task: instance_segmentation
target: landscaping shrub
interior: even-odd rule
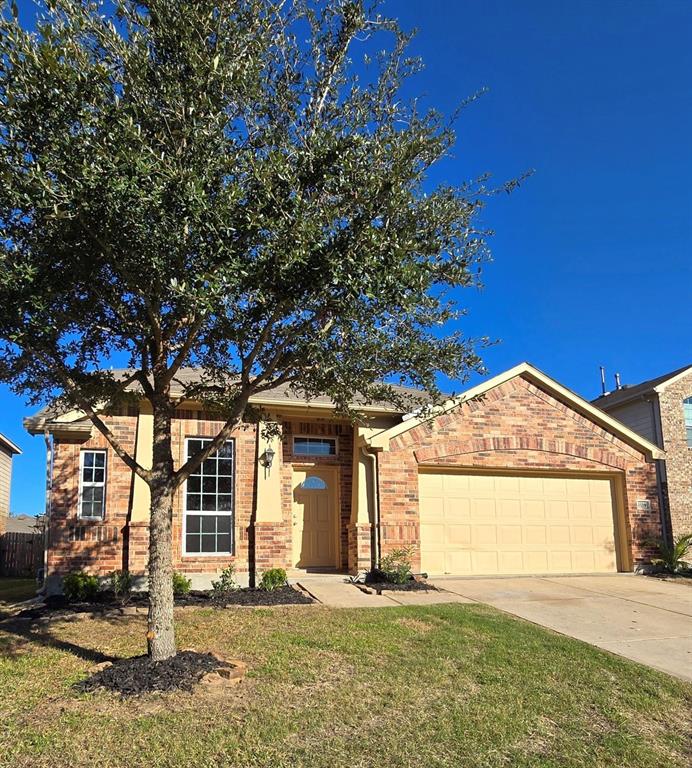
[[[268,591],[272,591],[286,585],[287,583],[287,575],[285,570],[281,568],[273,568],[266,571],[263,575],[258,588]]]
[[[674,539],[672,545],[667,545],[660,541],[656,543],[660,556],[652,559],[650,563],[662,568],[666,571],[673,574],[683,572],[689,570],[691,566],[688,557],[692,559],[692,533],[688,533],[680,536]]]
[[[212,596],[216,597],[220,597],[230,592],[237,590],[239,586],[236,582],[234,576],[235,572],[235,568],[231,563],[227,567],[222,570],[219,580],[216,581],[212,581]]]
[[[413,547],[407,547],[394,550],[387,555],[381,557],[378,570],[385,580],[395,584],[404,584],[412,578],[412,567],[411,560],[413,553]]]
[[[182,574],[178,572],[174,572],[172,576],[173,590],[175,596],[185,596],[190,592],[191,586],[191,580],[186,577]]]
[[[64,577],[63,582],[63,592],[68,601],[72,602],[79,601],[89,601],[94,600],[99,590],[99,578],[81,571],[71,573]]]
[[[110,582],[111,588],[116,598],[125,601],[130,597],[132,584],[132,576],[128,570],[115,570],[110,575]]]

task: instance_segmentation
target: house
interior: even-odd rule
[[[23,514],[10,516],[7,519],[5,532],[10,533],[19,533],[34,534],[41,533],[43,529],[44,516],[40,515],[34,516]]]
[[[625,385],[594,400],[594,404],[651,442],[665,450],[665,459],[657,459],[657,472],[658,492],[664,510],[668,532],[676,536],[692,532],[692,365],[688,365],[669,373],[633,386]]]
[[[7,522],[10,510],[10,494],[11,484],[12,462],[14,456],[22,453],[20,448],[5,436],[0,433],[0,536],[4,533],[7,527]]]
[[[354,426],[339,417],[326,397],[306,401],[285,388],[264,394],[260,401],[268,419],[281,425],[281,438],[268,438],[261,424],[240,425],[218,455],[206,461],[176,494],[173,523],[174,568],[191,576],[194,587],[204,587],[219,570],[232,562],[243,581],[271,567],[305,570],[336,569],[353,573],[370,568],[380,555],[401,547],[414,547],[414,569],[432,574],[481,575],[631,571],[647,564],[652,554],[651,541],[662,534],[654,461],[664,456],[660,448],[525,362],[473,388],[430,413],[405,414],[385,402],[361,407],[362,421]],[[24,421],[31,434],[52,434],[52,477],[47,566],[53,585],[67,572],[81,568],[103,575],[121,567],[143,576],[147,567],[149,488],[116,457],[101,435],[78,413],[55,415],[46,410]],[[173,423],[173,447],[176,464],[216,433],[223,423],[191,401],[177,411]],[[111,429],[144,466],[152,454],[152,415],[144,400],[139,406],[107,417]]]

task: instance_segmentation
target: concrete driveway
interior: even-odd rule
[[[502,578],[445,578],[432,579],[436,586],[459,596],[490,605],[501,610],[686,680],[692,682],[692,586],[627,574],[596,576],[532,577]]]

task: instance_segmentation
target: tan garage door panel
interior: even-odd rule
[[[419,478],[422,570],[432,574],[487,575],[495,574],[611,572],[617,570],[614,530],[614,508],[610,481],[605,479],[442,473],[422,473]]]

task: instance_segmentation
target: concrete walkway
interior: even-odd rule
[[[686,680],[692,681],[692,586],[626,574],[617,575],[508,578],[441,578],[433,580],[436,586],[462,597],[487,604],[509,613]]]
[[[374,592],[367,594],[348,581],[346,576],[339,574],[319,574],[302,576],[294,580],[304,589],[320,602],[330,607],[341,608],[363,608],[388,607],[406,605],[430,605],[449,602],[458,603],[471,603],[473,600],[451,591],[384,592],[381,596]]]

